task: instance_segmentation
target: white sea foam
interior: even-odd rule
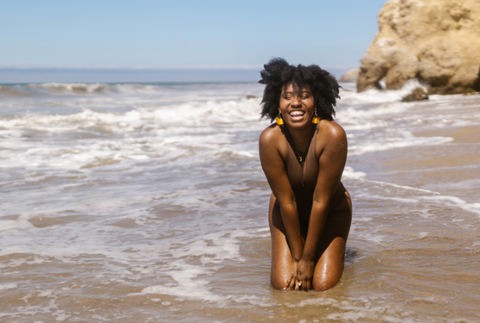
[[[385,235],[378,234],[374,233],[357,233],[358,238],[362,240],[371,242],[382,245],[388,245]]]
[[[438,145],[454,141],[453,138],[447,137],[414,137],[411,133],[405,132],[400,134],[395,137],[390,137],[386,136],[382,138],[378,138],[374,139],[368,144],[362,142],[358,144],[349,146],[349,154],[354,155],[361,155],[370,152],[382,151],[396,148],[400,148],[418,146]]]
[[[234,259],[238,261],[245,261],[243,257],[240,256],[239,247],[239,241],[231,235],[221,232],[219,233],[211,233],[204,236],[202,240],[198,240],[192,243],[186,245],[181,248],[175,250],[174,257],[179,258],[194,256],[200,256],[202,264],[205,265],[211,263],[220,263],[227,259]],[[224,236],[228,235],[228,237]]]
[[[28,220],[22,219],[18,219],[16,220],[0,220],[0,231],[7,230],[24,230],[34,228],[34,227]]]
[[[382,186],[388,186],[402,189],[403,190],[408,190],[426,193],[430,193],[433,195],[437,195],[441,193],[439,193],[434,191],[423,189],[418,188],[404,185],[400,185],[392,183],[386,182],[369,180],[365,180],[365,181],[381,185]]]
[[[136,160],[147,160],[154,155],[163,154],[173,160],[176,156],[188,156],[194,147],[198,150],[216,146],[220,142],[229,143],[228,128],[226,134],[218,135],[209,135],[213,128],[202,125],[207,117],[210,124],[221,123],[231,124],[230,131],[243,125],[232,124],[230,115],[245,119],[250,123],[258,121],[258,103],[253,100],[220,103],[208,102],[194,106],[187,104],[175,107],[168,107],[157,110],[136,109],[121,114],[109,112],[97,112],[88,110],[68,115],[44,115],[28,114],[15,118],[0,120],[0,134],[9,139],[8,144],[3,144],[4,165],[16,166],[23,165],[29,167],[44,167],[48,165],[55,167],[75,169],[115,164],[129,159]],[[247,150],[241,151],[221,147],[215,154],[221,158],[237,155],[251,158],[257,155],[256,148],[252,147]],[[31,145],[23,139],[30,132],[40,132],[40,135],[54,137],[54,142]],[[80,140],[72,147],[67,148],[57,144],[55,138],[67,133]],[[98,140],[98,137],[121,136],[114,140]],[[246,113],[248,117],[241,117]]]
[[[164,273],[168,274],[175,280],[176,285],[172,286],[158,285],[150,286],[143,289],[140,294],[158,294],[164,294],[189,299],[216,302],[220,302],[224,299],[220,295],[216,295],[209,290],[211,289],[207,285],[210,281],[193,279],[201,275],[206,275],[212,273],[212,271],[205,268],[206,267],[193,266],[180,262],[174,262],[171,267],[180,270],[168,271]],[[130,295],[139,295],[138,293]]]
[[[419,201],[418,199],[408,198],[404,198],[392,196],[385,196],[372,194],[368,194],[366,197],[370,198],[368,199],[385,200],[396,201],[398,202],[411,204],[414,203],[418,203]]]
[[[258,135],[270,122],[259,120],[261,85],[206,85],[174,86],[119,84],[113,85],[89,84],[44,84],[11,88],[21,94],[2,96],[0,123],[0,187],[3,199],[0,209],[1,268],[6,271],[12,284],[2,288],[26,303],[22,309],[4,309],[5,314],[28,322],[37,313],[50,313],[52,320],[81,320],[65,308],[65,304],[80,287],[85,299],[99,299],[99,290],[123,304],[135,300],[153,303],[161,314],[192,306],[192,311],[213,306],[218,310],[276,308],[285,306],[312,308],[327,306],[334,309],[328,318],[348,322],[356,319],[386,321],[409,321],[411,315],[391,305],[394,301],[361,297],[308,299],[297,303],[273,297],[268,283],[270,248],[266,213],[270,192],[258,160]],[[414,137],[411,132],[459,124],[474,124],[478,118],[474,100],[461,96],[455,98],[433,97],[434,102],[400,103],[399,99],[410,89],[398,91],[356,93],[344,91],[337,110],[338,121],[348,132],[351,158],[342,175],[356,204],[350,241],[366,242],[370,247],[359,252],[376,259],[371,253],[374,248],[391,248],[395,240],[375,221],[383,214],[382,203],[401,208],[412,205],[411,215],[425,222],[434,221],[438,210],[452,211],[456,220],[462,220],[463,210],[480,214],[480,206],[463,198],[435,193],[436,186],[414,187],[367,179],[370,174],[356,170],[355,156],[404,147],[438,145],[452,142],[450,137]],[[33,276],[39,291],[22,292],[24,267],[46,273],[49,279]],[[95,320],[129,317],[133,312],[97,313],[98,317],[92,318],[95,308],[86,301],[82,319]],[[417,239],[438,234],[430,227],[411,234]],[[475,179],[456,185],[475,188]],[[46,299],[46,304],[32,306],[34,298]],[[66,272],[58,279],[49,268]],[[237,282],[227,287],[221,280]],[[374,209],[361,209],[370,202]],[[254,94],[257,98],[246,99],[246,94]],[[117,285],[121,293],[112,292]],[[248,278],[248,284],[237,283]]]
[[[341,100],[341,104],[356,104],[377,103],[396,102],[400,101],[403,97],[411,92],[414,88],[419,87],[425,88],[417,81],[413,80],[408,82],[399,90],[384,90],[380,91],[376,89],[372,89],[364,92],[359,93],[352,91],[340,91]]]
[[[24,89],[33,91],[37,90],[42,90],[45,92],[56,92],[78,94],[85,94],[96,93],[111,92],[112,86],[105,84],[99,84],[71,83],[44,83],[42,84],[30,84],[24,87]]]
[[[344,169],[342,178],[353,179],[361,179],[366,177],[366,173],[362,172],[356,172],[352,167],[346,166]]]
[[[170,249],[171,254],[175,261],[170,262],[168,266],[163,268],[162,274],[170,276],[176,283],[168,283],[161,285],[155,285],[146,287],[139,293],[129,294],[132,296],[150,294],[160,294],[173,296],[191,300],[198,300],[212,302],[223,307],[227,301],[241,302],[248,302],[263,306],[271,306],[256,295],[249,296],[245,295],[240,298],[232,295],[228,296],[222,296],[215,293],[212,289],[211,285],[213,274],[221,268],[221,267],[211,265],[223,263],[226,260],[233,260],[242,262],[246,260],[240,255],[239,248],[239,242],[236,238],[240,237],[251,236],[252,233],[239,231],[235,231],[231,234],[226,234],[222,232],[206,234],[202,240],[198,240],[191,243],[185,244],[180,248]],[[187,263],[190,259],[200,257],[201,265],[195,265]]]
[[[93,131],[108,132],[131,132],[142,131],[145,126],[153,127],[175,125],[183,126],[202,125],[208,119],[208,124],[223,123],[232,123],[233,117],[248,120],[258,120],[259,104],[258,100],[243,100],[241,101],[233,101],[217,102],[209,101],[197,104],[189,103],[173,106],[166,106],[155,110],[139,108],[124,113],[106,112],[97,112],[86,109],[79,113],[63,115],[51,115],[27,113],[14,118],[0,119],[0,127],[4,129],[28,129],[52,132],[64,132],[82,129]]]
[[[0,291],[3,290],[15,288],[17,287],[17,284],[15,283],[7,283],[3,284],[0,284]]]
[[[447,189],[454,189],[463,190],[478,189],[480,186],[480,179],[468,179],[460,181],[456,182],[436,183],[430,183],[423,186],[423,188],[428,189],[434,189],[438,190],[442,188]],[[445,170],[457,169],[480,168],[480,165],[468,165],[471,167],[449,167],[435,168],[434,171]]]
[[[418,234],[418,238],[421,239],[422,239],[428,236],[429,235],[428,232],[419,232]]]
[[[435,196],[422,196],[418,198],[432,202],[436,202],[449,207],[458,208],[480,215],[480,203],[469,203],[457,197],[451,196],[446,196],[439,195]]]

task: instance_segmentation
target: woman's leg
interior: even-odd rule
[[[312,283],[313,288],[317,290],[326,290],[335,286],[340,279],[343,271],[345,250],[351,223],[352,215],[352,206],[349,194],[346,191],[346,195],[342,202],[337,206],[333,212],[329,213],[322,235],[316,256],[317,261],[314,272]]]
[[[280,208],[273,194],[271,196],[269,208],[269,223],[272,241],[272,254],[271,277],[271,283],[275,289],[292,289],[297,287],[295,283],[296,271],[296,263],[293,258],[286,237],[286,233],[280,212]]]

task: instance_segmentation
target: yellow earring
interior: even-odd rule
[[[283,125],[284,123],[283,119],[282,118],[281,114],[279,114],[279,115],[276,119],[276,123],[279,125]]]
[[[317,112],[315,108],[315,113],[314,117],[313,117],[311,122],[314,124],[318,124],[319,120],[319,117],[317,116]]]

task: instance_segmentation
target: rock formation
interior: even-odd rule
[[[359,75],[360,69],[353,69],[344,73],[338,80],[340,82],[353,82],[357,81]]]
[[[402,102],[408,102],[417,101],[428,100],[429,98],[428,94],[425,92],[423,88],[419,87],[416,87],[411,93],[407,95],[402,98]]]
[[[361,60],[361,66],[357,86],[359,92],[375,87],[379,87],[379,81],[385,77],[386,89],[397,89],[403,86],[406,81],[415,78],[429,87],[429,93],[455,93],[475,90],[480,92],[480,0],[391,0],[385,4],[378,16],[379,30],[374,40]]]

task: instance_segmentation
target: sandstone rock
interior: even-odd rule
[[[380,12],[378,20],[379,30],[374,40],[361,60],[361,64],[357,87],[359,92],[378,86],[381,79],[385,77],[386,89],[397,89],[403,86],[407,80],[416,79],[429,86],[432,92],[440,92],[444,89],[474,89],[480,92],[480,0],[464,0],[460,1],[444,0],[391,0],[386,3]]]
[[[352,69],[343,74],[338,80],[340,82],[353,82],[357,81],[360,70],[361,69]]]
[[[427,100],[429,99],[428,95],[424,90],[423,88],[419,87],[417,87],[409,94],[402,98],[402,102],[409,102],[416,101]]]

